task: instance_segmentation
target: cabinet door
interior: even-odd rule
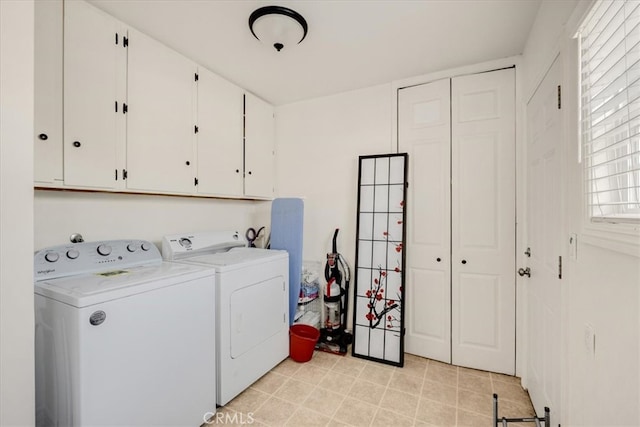
[[[195,74],[197,70],[195,64],[171,49],[135,30],[130,30],[129,35],[128,59],[127,168],[128,173],[127,188],[136,190],[178,193],[193,193],[197,167],[194,163],[195,116]]]
[[[198,73],[197,116],[198,131],[197,136],[197,174],[198,180],[197,193],[202,194],[207,194],[229,196],[243,196],[243,90],[206,69],[200,68]]]
[[[123,46],[124,29],[118,21],[82,1],[65,2],[64,35],[64,177],[65,185],[96,188],[113,188],[117,186],[116,175],[120,153],[124,143],[125,119],[121,109],[125,96],[126,62],[126,50]]]
[[[245,93],[245,133],[244,156],[245,160],[244,171],[244,195],[250,197],[271,198],[274,194],[274,166],[275,132],[273,107],[252,94]]]
[[[407,324],[405,347],[407,352],[449,363],[451,362],[451,301],[450,282],[451,278],[450,203],[450,80],[446,79],[400,90],[398,105],[399,151],[409,153],[409,179],[410,185],[408,189],[409,209],[407,213],[407,248],[406,270],[407,301],[405,305]]]
[[[45,184],[62,184],[63,176],[63,148],[62,133],[63,119],[62,115],[63,65],[63,0],[35,1],[35,80],[34,129],[35,133],[34,146],[34,178],[36,185]]]

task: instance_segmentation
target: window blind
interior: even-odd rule
[[[586,199],[590,218],[595,221],[620,222],[640,222],[640,0],[601,0],[596,2],[584,22],[579,33],[581,60],[581,127]]]

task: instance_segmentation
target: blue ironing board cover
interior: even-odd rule
[[[299,297],[302,269],[303,231],[303,221],[304,207],[303,200],[298,198],[277,198],[272,201],[271,218],[271,226],[270,249],[286,250],[289,255],[289,325],[293,324],[294,316],[296,312]]]

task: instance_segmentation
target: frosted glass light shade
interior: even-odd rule
[[[278,52],[285,47],[294,45],[299,43],[306,37],[307,31],[307,24],[305,19],[296,12],[290,9],[278,6],[269,6],[256,9],[249,18],[249,26],[254,36],[262,42],[274,47]]]

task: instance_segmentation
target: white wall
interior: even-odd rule
[[[5,426],[31,425],[35,424],[34,359],[33,259],[33,145],[34,15],[34,0],[1,0],[0,5],[0,231],[1,235],[0,244],[0,425]]]
[[[134,238],[144,239],[159,244],[164,235],[177,233],[212,230],[239,230],[243,236],[249,226],[257,227],[266,225],[268,230],[270,223],[270,202],[249,201],[154,195],[78,192],[69,192],[40,190],[35,192],[34,212],[35,242],[36,250],[49,246],[68,243],[71,233],[81,233],[86,241]]]
[[[635,250],[633,245],[607,244],[606,239],[593,239],[585,226],[582,213],[582,164],[578,163],[578,76],[576,43],[571,38],[592,1],[572,1],[563,2],[543,2],[526,47],[523,59],[527,76],[525,101],[531,94],[556,55],[560,53],[564,62],[563,96],[566,159],[562,186],[568,208],[563,213],[566,231],[565,242],[571,233],[577,234],[577,260],[571,260],[566,246],[562,255],[565,260],[563,282],[564,290],[561,306],[564,334],[562,385],[562,425],[640,425],[640,238],[636,237]],[[595,355],[588,354],[584,340],[585,324],[592,325],[596,335]]]
[[[524,93],[526,102],[552,63],[564,35],[564,25],[568,20],[574,10],[581,0],[563,0],[561,1],[542,1],[527,41],[523,57]]]
[[[276,184],[279,197],[300,197],[304,199],[304,218],[303,257],[304,261],[319,261],[324,266],[326,255],[331,249],[334,230],[339,227],[338,250],[348,262],[354,276],[358,166],[359,155],[381,154],[394,152],[391,141],[391,85],[381,85],[369,88],[282,106],[276,109],[277,172]]]
[[[358,159],[360,155],[380,154],[393,152],[391,142],[391,85],[382,85],[369,88],[282,106],[276,109],[276,123],[277,159],[276,186],[279,197],[304,197],[304,259],[324,262],[327,252],[331,252],[331,241],[335,228],[340,228],[337,250],[353,264],[355,254]]]

